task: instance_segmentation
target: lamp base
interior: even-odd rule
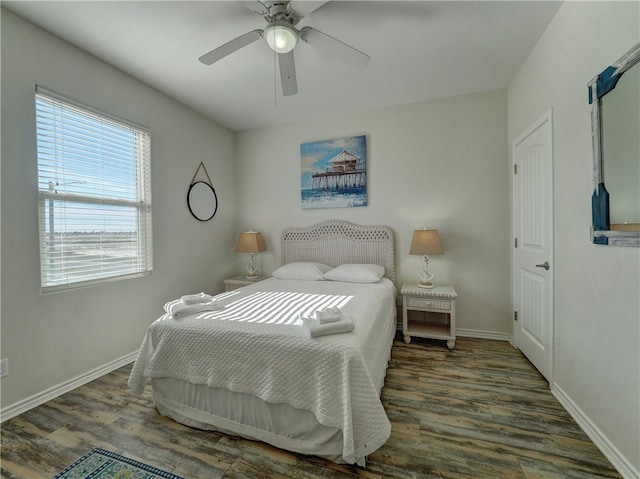
[[[428,282],[422,282],[418,283],[418,287],[424,289],[433,289],[434,287],[434,286],[431,282],[427,281]]]
[[[245,276],[245,278],[250,280],[254,280],[258,278],[258,275],[256,274],[249,274]]]

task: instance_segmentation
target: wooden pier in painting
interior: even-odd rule
[[[359,157],[344,150],[329,161],[329,165],[325,171],[317,171],[312,174],[312,190],[337,190],[351,188],[366,187],[366,170],[364,161]]]

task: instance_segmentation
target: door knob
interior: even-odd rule
[[[540,264],[536,264],[535,266],[541,268],[543,268],[548,271],[550,269],[550,265],[548,261],[543,262],[545,263]]]

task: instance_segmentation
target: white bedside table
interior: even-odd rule
[[[447,341],[447,347],[452,350],[455,345],[455,301],[457,297],[456,291],[450,286],[436,286],[431,289],[419,288],[416,284],[404,283],[400,292],[403,298],[403,338],[406,343],[410,343],[412,336]],[[447,324],[438,324],[425,321],[416,321],[407,319],[409,310],[417,311],[443,313],[447,314]]]
[[[245,286],[264,280],[270,277],[266,275],[258,276],[254,279],[250,279],[243,275],[240,275],[225,279],[223,281],[225,291],[229,291]]]

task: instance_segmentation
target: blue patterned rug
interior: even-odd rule
[[[182,477],[102,449],[96,448],[66,468],[55,475],[52,479],[184,479]]]

